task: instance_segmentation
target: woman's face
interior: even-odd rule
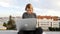
[[[33,13],[33,9],[31,5],[30,8],[27,8],[27,13],[29,14]]]

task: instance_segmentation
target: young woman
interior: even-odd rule
[[[30,18],[36,18],[36,14],[33,12],[33,8],[31,4],[27,4],[25,10],[27,12],[24,12],[22,17],[23,19]],[[18,34],[42,34],[43,32],[42,28],[36,28],[36,30],[32,31],[19,31]]]
[[[22,18],[24,19],[25,18],[36,18],[36,14],[34,13],[33,12],[33,8],[31,4],[27,4],[25,10],[26,12],[23,14]]]

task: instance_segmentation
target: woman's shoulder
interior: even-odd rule
[[[36,13],[32,13],[35,15],[36,15]]]

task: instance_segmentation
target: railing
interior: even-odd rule
[[[59,22],[57,21],[50,22],[52,21],[48,22],[49,21],[38,21],[38,27],[42,27],[44,30],[48,30],[48,27],[54,27],[52,28],[56,27],[54,28],[59,28]]]

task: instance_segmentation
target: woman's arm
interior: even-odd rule
[[[22,17],[24,20],[24,16],[25,16],[23,13]]]
[[[34,13],[35,18],[37,18],[36,14]]]
[[[23,18],[28,18],[27,15],[26,11],[24,14],[23,12],[22,18],[25,19]]]

